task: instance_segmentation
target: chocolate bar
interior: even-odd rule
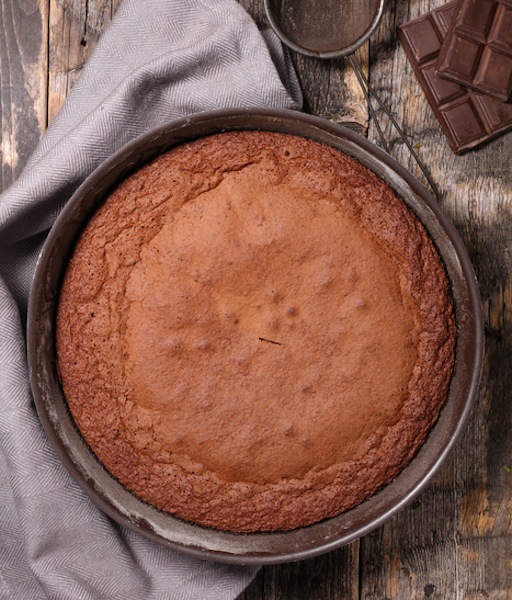
[[[436,66],[443,42],[446,36],[455,12],[457,0],[436,9],[414,20],[399,26],[399,37],[432,109],[440,124],[453,151],[458,154],[462,153],[512,128],[512,102],[504,103],[459,84],[442,78],[436,74]]]
[[[453,17],[440,53],[437,64],[438,74],[492,96],[502,101],[507,101],[512,93],[512,0],[458,0]]]

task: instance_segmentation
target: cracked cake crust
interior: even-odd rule
[[[454,358],[455,329],[448,281],[434,245],[415,216],[383,181],[346,155],[314,141],[278,133],[243,131],[214,135],[174,148],[127,178],[92,216],[73,251],[61,290],[57,319],[58,371],[73,418],[89,446],[112,475],[141,499],[167,512],[200,525],[241,532],[288,530],[334,516],[363,501],[392,479],[410,462],[437,418],[448,389]]]

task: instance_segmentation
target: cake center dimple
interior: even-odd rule
[[[155,414],[151,432],[175,463],[189,469],[201,465],[227,480],[265,482],[301,476],[312,468],[326,468],[333,463],[359,459],[368,442],[398,420],[416,358],[413,310],[402,296],[397,270],[389,256],[363,228],[340,210],[334,198],[312,194],[291,183],[269,184],[249,168],[228,175],[220,185],[185,205],[164,227],[145,250],[139,263],[133,268],[127,290],[130,308],[127,318],[127,347],[126,380],[143,409]]]

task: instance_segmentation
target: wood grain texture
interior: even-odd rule
[[[485,146],[458,157],[452,153],[399,44],[395,27],[443,3],[439,0],[390,0],[386,5],[384,16],[369,45],[358,56],[370,73],[372,84],[407,132],[441,192],[439,200],[461,234],[471,256],[480,285],[486,321],[486,354],[481,390],[468,425],[449,460],[418,499],[389,522],[360,541],[326,555],[296,564],[263,567],[239,600],[387,600],[432,599],[461,600],[512,600],[512,269],[512,134],[504,135]],[[49,121],[53,119],[121,0],[0,0],[0,51],[1,187],[5,188],[18,175]],[[376,125],[369,120],[365,101],[354,76],[343,60],[324,61],[293,55],[304,94],[305,110],[337,122],[357,123],[356,127],[378,143]],[[423,180],[413,159],[381,110],[377,111],[393,156]],[[239,0],[261,27],[267,26],[262,0]]]
[[[93,50],[102,31],[110,21],[121,0],[50,0],[49,39],[48,107],[48,121],[51,122],[59,110],[88,57]]]
[[[323,556],[297,563],[275,566],[268,566],[261,569],[250,586],[239,596],[238,600],[299,600],[330,599],[359,600],[359,541]]]
[[[1,136],[0,153],[2,169],[0,175],[0,189],[4,189],[17,178],[40,138],[46,126],[47,86],[47,21],[48,7],[46,2],[37,0],[0,0],[0,114]]]

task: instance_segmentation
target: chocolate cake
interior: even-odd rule
[[[84,439],[109,473],[140,499],[178,517],[203,526],[240,532],[289,530],[332,517],[364,501],[392,479],[411,461],[437,418],[446,396],[454,363],[455,329],[449,283],[434,244],[415,215],[383,181],[356,161],[331,147],[300,137],[268,132],[242,131],[217,134],[178,146],[127,177],[95,212],[75,245],[61,289],[57,319],[58,372],[71,413]]]

